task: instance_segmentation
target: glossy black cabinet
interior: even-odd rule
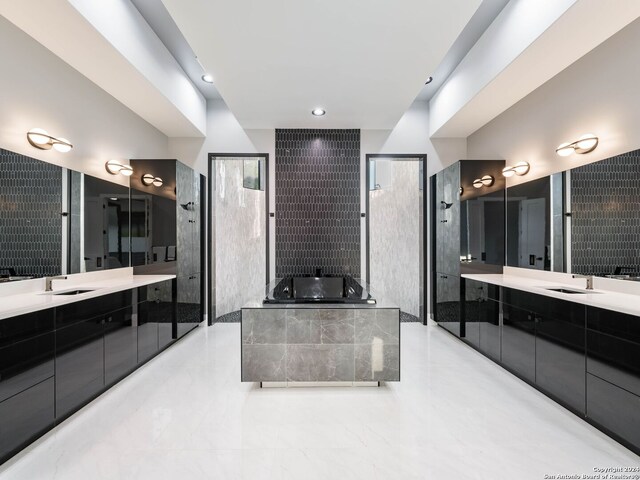
[[[464,339],[487,356],[495,361],[501,361],[501,336],[499,290],[498,286],[464,279],[464,292],[465,300],[463,308]]]
[[[535,383],[535,350],[536,346],[535,337],[535,322],[533,314],[529,311],[517,308],[503,303],[503,322],[501,352],[501,361],[510,370],[532,383]]]
[[[133,294],[132,290],[126,290],[110,294],[91,299],[80,301],[63,306],[56,309],[55,324],[56,329],[77,323],[103,316],[107,313],[126,308],[132,305],[133,301]]]
[[[176,279],[131,290],[119,292],[68,304],[58,308],[0,320],[0,464],[37,437],[65,419],[174,341],[176,334]]]
[[[5,400],[0,403],[0,464],[48,430],[54,426],[54,378],[51,377]]]
[[[173,342],[177,336],[176,313],[176,280],[171,280],[139,288],[138,295],[140,303],[138,307],[138,362],[142,363]]]
[[[579,303],[488,284],[463,278],[461,293],[462,340],[495,361],[551,398],[636,452],[640,454],[640,317],[588,306]]]
[[[504,160],[460,160],[435,175],[435,191],[433,199],[434,251],[435,257],[432,263],[433,288],[432,286],[434,319],[448,331],[478,347],[480,326],[477,322],[460,323],[462,311],[470,299],[459,295],[461,275],[467,273],[501,273],[504,262],[504,198],[505,180],[501,173],[505,164]],[[474,180],[491,174],[495,181],[481,189],[472,187]],[[468,305],[472,311],[478,306],[477,303]],[[478,311],[471,314],[477,318]]]
[[[510,370],[532,383],[535,383],[536,355],[535,320],[532,312],[514,306],[510,303],[502,303],[502,310],[503,318],[501,352],[501,358],[502,364]],[[505,292],[515,292],[511,290],[505,289]]]
[[[636,395],[640,396],[640,318],[635,316],[592,307],[587,307],[587,347],[588,351],[587,362],[587,372],[599,377]]]
[[[610,435],[619,440],[637,453],[640,453],[640,397],[589,373],[587,373],[587,406],[586,413],[589,420],[594,423]]]
[[[5,347],[0,348],[0,402],[5,400],[33,386],[54,375],[55,340],[53,332],[39,335]]]
[[[154,319],[155,317],[153,313],[155,303],[150,302],[146,302],[138,304],[137,348],[137,361],[140,364],[145,362],[157,354],[159,350],[158,335],[158,324]]]
[[[436,297],[434,306],[435,314],[438,324],[458,337],[462,335],[461,320],[461,307],[460,300],[461,296],[460,287],[460,277],[454,275],[438,273],[436,276]]]
[[[51,309],[1,320],[0,321],[0,464],[42,432],[50,428],[54,421],[54,385],[55,341],[53,329],[54,319],[54,310]]]
[[[177,278],[178,285],[177,298],[177,337],[179,338],[197,326],[202,320],[203,315],[201,297],[201,276],[199,273]]]
[[[587,393],[587,417],[640,452],[640,317],[587,306],[587,370],[588,374]]]
[[[2,348],[35,336],[53,331],[54,327],[54,313],[53,309],[49,309],[27,314],[0,320],[0,348]]]
[[[537,295],[538,304],[534,313],[534,317],[536,324],[536,385],[547,392],[561,403],[583,415],[585,411],[586,380],[585,375],[585,334],[586,322],[584,305],[547,297],[542,299]]]
[[[110,385],[121,379],[135,369],[137,364],[137,327],[133,322],[133,310],[130,306],[129,308],[116,311],[111,313],[104,317],[104,371],[105,385]]]
[[[55,367],[56,385],[56,415],[57,419],[65,418],[98,394],[104,388],[104,350],[103,327],[104,316],[90,319],[56,330],[56,363]]]

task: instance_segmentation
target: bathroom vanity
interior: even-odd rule
[[[134,191],[121,176],[98,178],[12,152],[0,149],[0,187],[4,207],[0,212],[0,404],[0,464],[40,436],[60,423],[199,325],[203,318],[203,260],[200,253],[203,242],[201,188],[202,178],[191,169],[175,160],[132,161],[136,175],[130,178]],[[163,178],[159,185],[141,183],[143,173]]]
[[[351,283],[329,277],[301,277],[302,281],[279,279],[268,285],[266,295],[242,307],[241,331],[242,355],[242,381],[278,386],[324,382],[358,384],[400,380],[400,311],[398,307],[372,295],[366,285],[359,280],[350,279]],[[302,286],[290,294],[283,292],[290,284]],[[358,295],[350,294],[349,286],[356,290],[354,284],[361,288]],[[339,282],[347,288],[335,288]],[[322,292],[330,292],[326,297]]]
[[[45,279],[28,280],[12,286],[12,291],[0,298],[0,464],[78,410],[173,343],[176,338],[176,281],[174,275],[133,275],[131,269],[122,269],[114,272],[73,275],[64,280],[55,280],[53,292],[44,292]]]
[[[609,289],[613,283],[622,281],[595,278],[595,290],[584,290],[584,281],[561,274],[544,274],[506,267],[504,275],[463,275],[464,302],[462,308],[466,334],[463,340],[508,370],[636,452],[640,452],[640,292],[620,293]]]
[[[466,162],[455,164],[432,177],[434,233],[433,304],[434,318],[443,328],[554,400],[637,453],[640,448],[640,284],[636,280],[640,274],[640,240],[637,184],[640,179],[640,150],[627,153],[540,178],[512,177],[493,192],[481,185],[474,189],[461,173]],[[491,175],[489,166],[480,161],[476,166]],[[491,218],[501,218],[500,227],[491,226]]]

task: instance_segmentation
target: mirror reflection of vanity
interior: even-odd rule
[[[516,267],[640,281],[640,194],[638,188],[640,184],[640,151],[633,151],[507,188],[507,200],[506,265]]]
[[[130,266],[129,217],[129,188],[124,186],[9,151],[0,149],[0,264],[0,281],[4,282],[65,274],[89,272]]]

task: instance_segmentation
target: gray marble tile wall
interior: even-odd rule
[[[266,197],[265,191],[243,188],[243,159],[239,157],[221,158],[215,160],[215,224],[216,246],[215,271],[216,299],[216,321],[227,321],[235,317],[226,315],[238,311],[250,300],[262,297],[264,293],[266,270]]]
[[[579,274],[612,274],[616,266],[629,267],[636,272],[640,272],[640,198],[638,182],[640,178],[640,149],[605,160],[582,166],[571,170],[571,254],[572,272]]]
[[[401,310],[420,319],[420,286],[421,280],[420,259],[421,236],[420,232],[421,192],[419,188],[419,160],[376,160],[376,172],[384,172],[385,179],[375,178],[381,189],[369,191],[369,205],[370,277],[370,283],[373,291],[382,293],[386,298],[399,306]],[[384,164],[384,168],[377,168]]]
[[[57,166],[6,150],[0,148],[0,230],[2,234],[0,241],[0,267],[14,267],[19,275],[32,275],[36,276],[57,275],[62,272],[62,168]]]
[[[259,308],[242,310],[242,381],[282,382],[379,381],[398,381],[400,377],[400,345],[399,310],[378,308],[364,309]]]
[[[276,193],[276,276],[313,274],[317,268],[322,268],[325,274],[349,274],[355,277],[360,277],[360,130],[320,129],[276,129]]]

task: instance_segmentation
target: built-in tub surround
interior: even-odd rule
[[[261,297],[243,306],[241,323],[242,365],[242,382],[367,382],[400,381],[400,311],[397,306],[381,298],[376,305],[364,304],[329,304],[299,303],[282,305],[264,304]],[[278,281],[274,281],[266,288],[271,291]]]
[[[316,277],[311,276],[307,277],[287,277],[276,282],[274,288],[268,292],[266,297],[263,301],[264,304],[310,304],[329,303],[352,304],[364,304],[375,305],[376,301],[370,293],[367,287],[363,287],[360,281],[349,276],[345,277],[340,276]]]

